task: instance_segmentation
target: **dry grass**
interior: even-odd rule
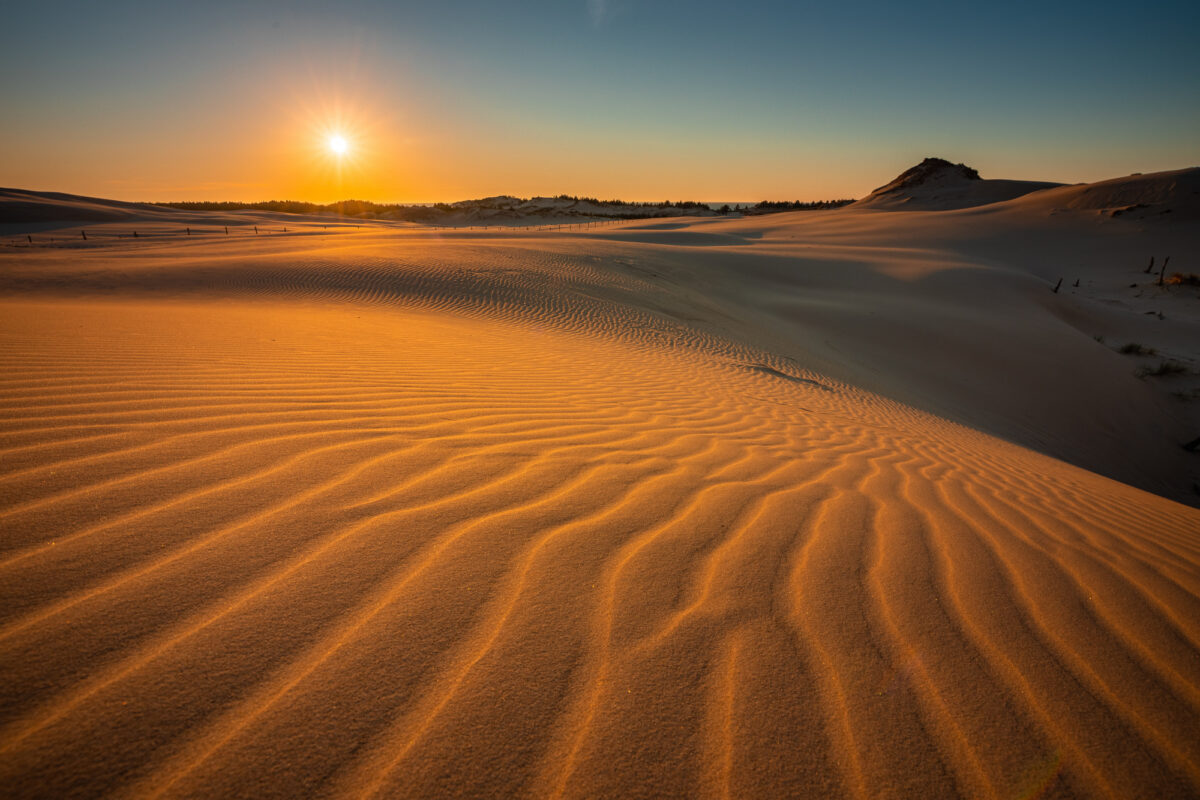
[[[1171,360],[1164,360],[1156,367],[1139,370],[1138,375],[1142,377],[1160,377],[1187,373],[1188,369],[1185,365],[1179,362]]]

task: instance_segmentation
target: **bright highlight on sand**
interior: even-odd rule
[[[347,140],[342,135],[333,135],[329,137],[327,144],[332,153],[338,156],[342,156],[346,154],[349,148]]]

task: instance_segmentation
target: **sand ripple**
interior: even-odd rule
[[[699,301],[671,299],[633,270],[600,270],[581,258],[482,246],[446,259],[332,253],[293,265],[170,261],[8,273],[0,358],[0,776],[5,796],[237,796],[1190,797],[1200,792],[1200,512],[809,373],[719,334],[719,324],[687,323]]]

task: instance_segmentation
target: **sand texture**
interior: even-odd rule
[[[866,207],[729,220],[623,224],[556,231],[431,231],[404,225],[331,226],[264,215],[178,216],[134,207],[72,218],[72,199],[42,197],[37,224],[4,224],[0,260],[0,793],[5,797],[765,797],[1177,798],[1200,796],[1200,515],[1192,489],[1198,457],[1178,445],[1198,434],[1193,374],[1137,377],[1144,356],[1117,353],[1112,345],[1137,340],[1195,370],[1200,329],[1195,289],[1159,290],[1142,271],[1151,254],[1197,272],[1197,226],[1185,213],[1130,220],[1072,186],[956,210],[895,212]]]

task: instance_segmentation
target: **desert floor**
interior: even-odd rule
[[[283,222],[269,215],[189,216],[190,237],[173,216],[52,226],[0,236],[0,778],[5,797],[992,797],[1194,797],[1200,794],[1200,512],[1193,489],[1199,456],[1180,447],[1196,430],[1197,292],[1158,289],[1142,271],[1149,256],[1170,253],[1182,269],[1196,227],[1049,212],[1017,201],[958,212],[810,211],[744,219],[617,223],[592,227],[433,231],[414,226]],[[1167,356],[1194,371],[1151,378],[1136,373]],[[1153,347],[1158,357],[1116,352],[1127,341]]]

